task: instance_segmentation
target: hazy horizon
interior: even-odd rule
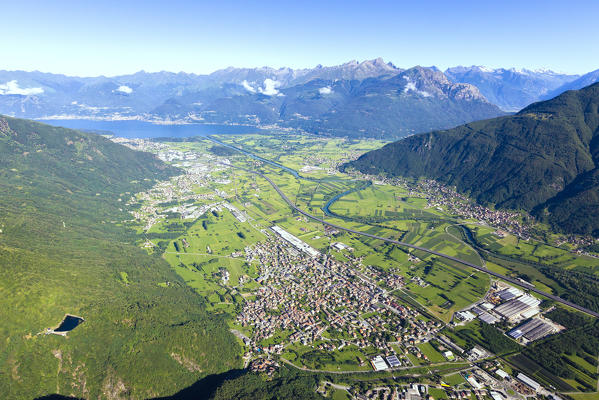
[[[236,1],[209,3],[175,0],[166,5],[160,3],[107,1],[100,3],[63,1],[50,3],[39,1],[12,2],[4,6],[4,20],[0,33],[12,39],[4,44],[2,70],[40,71],[81,77],[126,75],[142,70],[153,72],[166,71],[205,74],[228,67],[312,68],[317,65],[338,65],[354,59],[365,60],[381,57],[399,67],[406,68],[417,65],[428,66],[434,65],[441,69],[459,65],[482,65],[492,68],[548,69],[571,74],[582,74],[599,68],[599,56],[591,33],[595,28],[595,17],[599,12],[599,3],[591,1],[571,1],[566,4],[557,1],[505,2],[493,5],[468,0],[457,5],[436,1],[425,9],[411,3],[380,1],[368,3],[334,1],[323,3],[309,1],[301,4],[267,1],[252,5]]]

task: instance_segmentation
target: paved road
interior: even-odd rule
[[[404,366],[392,368],[388,368],[385,370],[377,371],[369,369],[370,370],[350,370],[346,371],[342,370],[326,370],[312,369],[305,367],[298,366],[292,362],[281,357],[278,357],[281,361],[297,369],[304,371],[318,373],[323,373],[343,375],[358,374],[373,374],[379,372],[397,372],[420,368],[431,368],[448,365],[455,365],[455,369],[460,371],[466,369],[473,368],[470,366],[465,366],[457,365],[453,362],[446,362],[434,363],[426,365],[416,366]],[[411,374],[401,375],[404,377],[414,377],[429,376],[431,371],[427,370],[425,373],[419,374]]]
[[[383,241],[397,245],[414,249],[438,256],[443,258],[457,262],[524,288],[570,307],[594,317],[599,318],[599,313],[588,309],[571,302],[560,297],[540,290],[530,284],[525,283],[517,279],[500,274],[483,267],[458,258],[429,249],[415,245],[363,232],[348,228],[328,222],[297,207],[281,190],[269,177],[259,172],[229,164],[226,165],[261,176],[274,188],[281,197],[292,209],[309,218],[337,229]]]

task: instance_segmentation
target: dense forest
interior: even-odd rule
[[[544,266],[540,266],[539,269],[543,274],[559,283],[559,290],[560,296],[572,302],[592,310],[599,312],[599,279],[594,275],[572,270],[565,270],[558,267]]]
[[[599,235],[599,83],[577,91],[569,91],[551,100],[532,104],[515,115],[474,122],[451,129],[412,136],[363,155],[357,160],[343,166],[342,169],[353,168],[368,174],[382,173],[393,176],[428,177],[456,187],[481,203],[505,208],[525,210],[550,223],[557,230],[576,233]]]
[[[234,379],[225,381],[216,391],[211,400],[231,400],[240,399],[270,400],[283,399],[310,400],[324,399],[316,391],[318,384],[318,378],[313,375],[303,375],[284,366],[271,378],[251,373],[246,374]]]
[[[149,255],[135,245],[137,237],[120,222],[132,218],[124,205],[131,194],[151,187],[154,182],[179,173],[149,154],[133,151],[99,136],[6,117],[0,117],[0,294],[0,313],[3,322],[0,327],[0,389],[3,398],[29,399],[55,393],[90,398],[107,397],[146,398],[175,393],[208,374],[226,371],[240,366],[239,348],[222,318],[207,313],[202,299],[186,286],[161,257]],[[46,328],[56,328],[66,313],[81,316],[85,321],[65,337],[44,334]]]
[[[551,312],[546,316],[568,328],[564,332],[539,341],[528,347],[522,353],[556,375],[566,379],[576,379],[575,372],[568,366],[574,362],[566,356],[576,355],[596,367],[599,354],[599,320],[589,318],[558,308]],[[595,380],[599,379],[596,372],[591,377]]]

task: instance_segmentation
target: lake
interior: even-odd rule
[[[184,137],[203,136],[215,134],[246,134],[262,132],[259,128],[247,126],[231,125],[196,124],[178,125],[163,125],[140,121],[102,121],[78,119],[69,119],[65,120],[40,120],[38,121],[51,125],[74,129],[97,131],[98,133],[107,134],[113,134],[116,136],[126,138],[146,138],[167,137],[180,138]]]
[[[85,320],[81,318],[76,316],[70,315],[67,314],[61,323],[59,327],[54,330],[55,333],[60,333],[67,332],[72,330]]]

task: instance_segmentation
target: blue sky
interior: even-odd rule
[[[468,1],[350,1],[251,1],[126,1],[97,0],[93,1],[19,1],[3,1],[0,29],[0,69],[23,69],[83,76],[124,74],[140,70],[206,73],[225,67],[287,66],[297,68],[339,64],[353,59],[362,60],[382,57],[400,67],[437,65],[441,68],[458,65],[484,65],[492,67],[546,68],[573,73],[584,73],[599,68],[599,27],[597,23],[599,0],[539,1],[534,0]]]

